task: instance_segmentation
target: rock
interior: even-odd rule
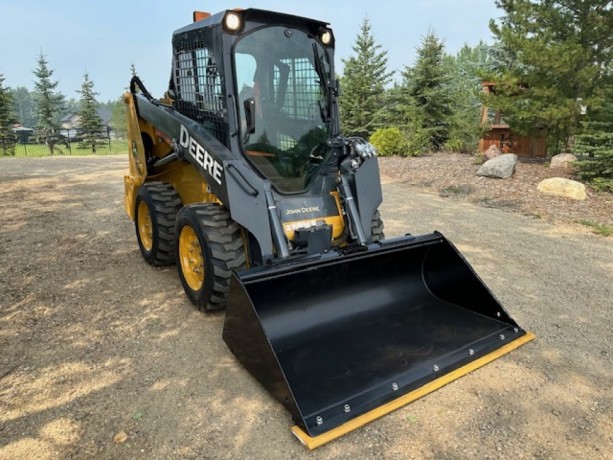
[[[128,437],[127,433],[124,431],[120,431],[120,432],[116,434],[113,438],[113,441],[116,443],[124,443],[127,441]]]
[[[494,158],[503,154],[503,153],[497,145],[493,144],[482,154],[487,158],[490,159]]]
[[[517,155],[513,154],[502,154],[485,162],[478,170],[477,175],[488,177],[505,179],[511,177],[515,171],[515,169],[517,162]]]
[[[577,157],[571,154],[567,153],[563,153],[556,155],[551,158],[550,167],[552,169],[573,169],[573,162],[577,161]]]
[[[587,196],[585,187],[582,183],[564,178],[555,177],[553,178],[545,179],[538,184],[537,189],[541,193],[565,197],[577,200],[585,200]]]

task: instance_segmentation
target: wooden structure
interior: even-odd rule
[[[545,138],[541,137],[536,137],[522,136],[513,132],[509,125],[504,121],[500,110],[491,109],[484,104],[482,108],[481,119],[481,123],[488,128],[479,142],[479,151],[483,154],[491,145],[495,145],[505,153],[513,153],[522,158],[544,158],[547,154],[547,147]],[[486,94],[491,94],[495,91],[494,82],[482,82],[483,88]]]

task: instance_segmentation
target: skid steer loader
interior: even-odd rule
[[[125,176],[125,207],[134,223],[142,257],[151,265],[177,264],[180,279],[189,299],[202,310],[226,309],[222,338],[240,363],[289,410],[295,422],[293,433],[311,449],[424,395],[534,338],[513,320],[457,250],[441,233],[385,239],[378,207],[383,200],[375,149],[362,139],[342,136],[337,105],[339,89],[334,70],[334,35],[327,23],[290,15],[253,9],[235,9],[214,14],[194,12],[194,22],[174,32],[172,70],[168,92],[159,100],[152,97],[138,77],[134,77],[124,98],[128,109],[129,174]]]

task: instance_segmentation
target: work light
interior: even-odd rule
[[[240,15],[235,12],[229,11],[225,16],[223,21],[225,29],[231,32],[238,32],[242,27],[242,20]]]
[[[327,29],[325,29],[321,34],[321,42],[326,46],[331,44],[332,42],[332,34],[331,30]]]

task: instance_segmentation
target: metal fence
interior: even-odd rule
[[[51,146],[43,143],[18,143],[14,145],[14,149],[4,148],[0,148],[0,156],[13,156],[24,157],[28,156],[35,157],[55,155],[89,155],[93,154],[91,147],[85,146],[81,142],[73,141],[74,142],[67,141],[54,144],[52,153]],[[127,151],[127,141],[124,139],[112,139],[108,138],[96,147],[96,154],[122,153]]]

